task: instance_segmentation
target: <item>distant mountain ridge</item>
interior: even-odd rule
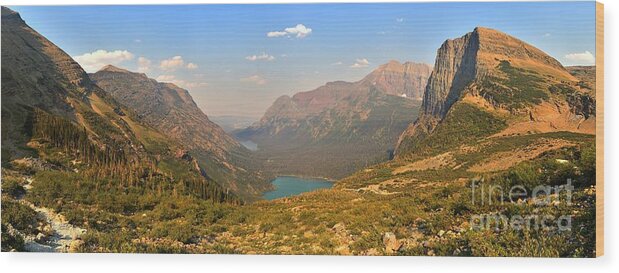
[[[210,120],[222,127],[226,132],[231,133],[236,130],[242,129],[250,126],[257,121],[257,117],[239,116],[230,115],[214,116],[209,116]]]
[[[369,74],[361,81],[363,85],[373,86],[387,94],[405,97],[416,100],[422,100],[427,81],[432,71],[432,67],[430,65],[422,63],[408,62],[402,63],[392,60],[387,63],[380,66]]]
[[[408,123],[412,122],[420,104],[417,96],[429,75],[430,66],[424,64],[408,63],[402,64],[394,60],[379,67],[359,82],[331,82],[314,90],[298,93],[291,97],[282,95],[267,110],[259,122],[243,130],[235,131],[236,138],[255,141],[259,147],[259,153],[278,171],[313,176],[342,177],[364,166],[389,159],[397,139]],[[339,163],[329,163],[330,158]]]
[[[252,162],[250,152],[230,136],[219,126],[211,121],[196,104],[188,91],[170,83],[162,83],[148,77],[142,73],[136,73],[109,65],[90,75],[94,82],[118,101],[134,110],[143,120],[169,137],[189,148],[191,153],[197,160],[206,173],[227,188],[245,195],[256,195],[268,187],[268,183],[254,167],[258,165]]]

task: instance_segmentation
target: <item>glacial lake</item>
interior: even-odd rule
[[[333,182],[327,180],[315,178],[305,178],[290,176],[281,176],[273,180],[272,183],[274,185],[275,189],[272,191],[264,193],[263,197],[267,200],[271,200],[279,198],[297,195],[306,192],[317,190],[317,189],[330,188],[333,186]]]

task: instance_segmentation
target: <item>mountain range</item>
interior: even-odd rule
[[[358,82],[330,82],[314,90],[298,93],[291,97],[282,95],[268,109],[260,121],[245,129],[234,132],[238,139],[254,141],[259,146],[257,153],[275,173],[336,178],[341,178],[363,167],[390,159],[398,137],[415,118],[421,101],[420,95],[432,69],[429,65],[409,62],[403,64],[396,61],[382,65]]]
[[[2,6],[2,251],[37,251],[289,254],[596,257],[596,183],[595,124],[596,118],[595,67],[566,67],[538,48],[498,30],[479,27],[461,37],[447,40],[438,49],[434,66],[393,61],[382,65],[358,82],[331,82],[312,90],[278,98],[257,123],[228,134],[197,107],[188,90],[151,79],[145,75],[109,65],[89,75],[69,55],[26,24],[18,13]],[[553,203],[541,206],[531,194],[505,205],[503,195],[489,196],[489,203],[471,201],[474,185],[505,189],[521,187],[531,192],[538,185],[560,186],[568,181],[573,185],[573,203],[562,203],[559,194]],[[338,179],[331,188],[268,201],[257,201],[263,192],[269,190],[271,177],[288,174]],[[544,227],[527,230],[509,229],[497,222],[496,228],[477,228],[473,218],[485,215],[521,216],[568,217],[575,227],[565,232]],[[243,147],[237,140],[256,142],[256,152]]]
[[[172,84],[156,82],[142,74],[134,73],[108,65],[97,73],[89,75],[66,53],[27,25],[15,11],[2,7],[2,140],[3,161],[34,155],[32,151],[41,148],[32,146],[33,130],[37,125],[36,113],[43,113],[66,120],[76,128],[85,128],[90,141],[100,147],[113,147],[138,164],[151,161],[157,166],[152,171],[167,175],[179,171],[180,166],[187,165],[205,180],[227,192],[246,198],[254,198],[269,187],[267,179],[252,169],[248,151],[209,119],[197,106],[187,91]],[[183,170],[178,176],[186,176]]]

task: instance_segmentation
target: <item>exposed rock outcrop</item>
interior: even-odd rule
[[[224,187],[232,190],[243,196],[258,194],[260,190],[268,187],[268,181],[255,171],[257,163],[251,160],[250,151],[241,145],[216,124],[211,121],[197,105],[188,91],[170,83],[164,83],[148,78],[144,73],[135,73],[109,64],[97,72],[89,75],[92,80],[115,99],[137,113],[141,119],[151,126],[190,149],[193,158],[197,160],[202,171]]]
[[[22,19],[19,14],[3,6],[1,10],[2,38],[2,125],[2,147],[12,152],[16,158],[23,155],[24,151],[16,148],[25,144],[28,140],[24,136],[27,132],[25,126],[30,118],[31,109],[35,106],[66,118],[75,119],[74,110],[66,99],[70,93],[77,94],[90,92],[93,87],[86,74],[67,54],[27,25]],[[13,128],[7,131],[3,128]]]
[[[584,84],[568,72],[559,62],[542,51],[518,39],[496,30],[478,27],[460,38],[445,41],[438,50],[435,65],[425,90],[421,112],[418,119],[401,135],[396,152],[398,156],[412,152],[415,148],[413,144],[431,134],[434,130],[449,113],[454,104],[466,102],[505,120],[508,125],[503,135],[534,132],[567,131],[586,133],[594,133],[595,97],[590,89],[584,88]],[[529,121],[523,123],[519,116],[529,115]]]
[[[385,64],[381,65],[362,80],[363,84],[368,86],[372,86],[387,94],[405,97],[416,100],[422,100],[426,85],[432,69],[430,65],[421,63],[407,62],[403,63],[393,60]]]
[[[402,243],[398,241],[398,240],[395,234],[391,232],[386,232],[383,236],[383,243],[385,247],[385,251],[387,254],[391,254],[397,252],[402,247]]]

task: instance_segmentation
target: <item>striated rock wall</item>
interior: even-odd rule
[[[563,130],[590,133],[590,126],[580,125],[592,123],[587,120],[594,117],[595,101],[586,81],[580,81],[572,75],[555,59],[538,49],[516,38],[496,30],[479,27],[459,38],[445,41],[438,50],[435,65],[425,90],[421,112],[418,119],[406,129],[399,139],[396,155],[411,148],[409,144],[430,134],[446,115],[454,104],[462,100],[464,95],[480,96],[481,92],[500,97],[502,101],[493,100],[492,95],[468,101],[487,111],[503,113],[506,119],[527,113],[538,112],[546,113],[547,117],[541,117],[545,124],[532,124],[512,123],[507,130],[513,133],[521,131],[559,131]],[[570,105],[573,116],[564,115],[564,108],[555,107],[551,114],[545,107],[545,103],[556,105]],[[567,86],[558,91],[557,86]],[[568,95],[565,90],[570,90]]]
[[[423,100],[422,111],[422,115],[428,115],[437,118],[442,118],[446,113],[454,102],[459,98],[465,86],[469,84],[475,77],[477,71],[476,58],[479,47],[479,36],[477,32],[471,32],[460,38],[452,40],[447,40],[438,50],[434,69],[426,87]]]
[[[118,101],[138,114],[141,120],[189,149],[193,162],[195,169],[214,180],[223,187],[229,189],[242,196],[252,196],[269,187],[268,181],[259,170],[259,162],[253,160],[250,151],[248,150],[229,135],[218,125],[211,121],[208,117],[196,104],[188,91],[170,83],[162,83],[148,77],[142,73],[135,73],[109,65],[99,71],[90,75],[94,82]]]
[[[75,61],[63,51],[27,25],[22,19],[19,14],[5,7],[1,7],[1,43],[2,69],[1,73],[2,81],[1,99],[2,109],[2,148],[11,151],[12,156],[17,157],[25,156],[24,150],[16,148],[25,145],[29,132],[27,126],[30,122],[33,107],[37,107],[66,118],[76,120],[75,111],[67,99],[69,96],[81,98],[96,88],[88,78],[87,75]]]
[[[193,100],[188,91],[170,83],[161,83],[149,78],[145,74],[132,72],[111,66],[107,66],[90,76],[97,84],[121,103],[129,107],[138,113],[143,120],[167,135],[184,143],[187,147],[205,149],[225,159],[227,153],[226,149],[236,148],[241,150],[241,145],[224,132],[219,126],[209,120],[206,114],[201,111]]]

